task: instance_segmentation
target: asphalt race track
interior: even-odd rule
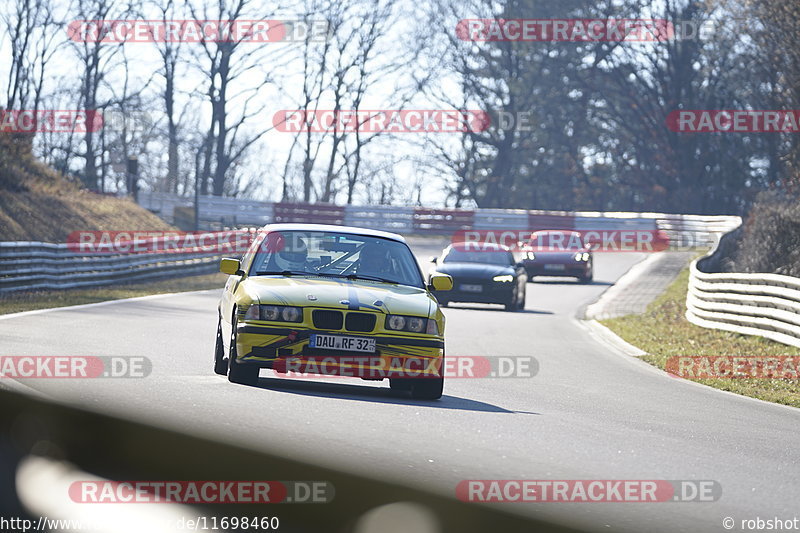
[[[534,378],[449,379],[439,402],[418,402],[392,392],[386,384],[347,379],[304,381],[276,378],[264,370],[258,387],[235,385],[211,371],[218,291],[204,291],[0,319],[2,355],[92,355],[147,356],[153,363],[153,373],[145,379],[21,380],[14,387],[37,390],[55,399],[199,435],[208,435],[305,461],[430,488],[452,496],[459,481],[467,479],[717,480],[723,488],[718,502],[664,503],[504,503],[503,508],[597,531],[723,531],[722,519],[793,518],[800,508],[800,454],[796,442],[800,420],[799,410],[749,400],[670,378],[646,364],[620,354],[594,338],[575,317],[577,310],[594,300],[644,255],[597,253],[594,283],[586,286],[562,279],[529,284],[525,312],[508,313],[498,306],[458,305],[447,309],[447,356],[535,356],[540,370]],[[423,261],[439,250],[431,244],[414,248]]]

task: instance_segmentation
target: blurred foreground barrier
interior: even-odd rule
[[[792,346],[800,347],[800,278],[775,274],[713,273],[718,267],[721,251],[736,236],[730,233],[725,235],[708,255],[691,263],[686,304],[686,318],[692,323],[703,327],[765,337]]]
[[[455,485],[451,498],[420,487],[410,487],[304,463],[284,457],[91,412],[6,391],[0,390],[0,444],[4,453],[0,457],[0,512],[11,514],[23,513],[68,519],[74,517],[58,515],[68,512],[71,497],[66,490],[50,491],[43,501],[36,502],[35,514],[17,494],[30,494],[32,488],[17,485],[34,476],[14,475],[21,463],[60,463],[84,475],[119,481],[154,480],[212,481],[217,480],[318,480],[327,482],[336,491],[332,501],[325,503],[241,504],[220,503],[183,507],[193,511],[186,518],[216,516],[279,517],[280,531],[299,532],[381,533],[387,531],[482,533],[487,531],[518,532],[565,532],[573,530],[531,518],[522,517],[480,504],[459,502],[455,497]],[[102,512],[107,503],[80,503],[81,517]],[[158,512],[158,504],[131,504],[138,513]],[[126,524],[113,525],[102,531],[124,531]],[[46,456],[50,461],[25,461],[33,456]]]

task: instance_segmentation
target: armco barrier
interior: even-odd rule
[[[414,228],[414,208],[410,207],[397,207],[396,206],[347,206],[345,209],[345,224],[349,226],[361,227],[387,231],[403,234],[410,234]]]
[[[716,234],[731,231],[741,223],[739,217],[722,215],[718,216],[621,212],[581,212],[505,209],[433,209],[417,207],[380,205],[374,206],[293,203],[289,202],[271,203],[245,199],[208,196],[200,196],[199,201],[199,219],[202,228],[238,227],[280,222],[304,222],[330,224],[343,224],[408,234],[432,234],[449,235],[459,230],[510,230],[515,231],[545,229],[601,230],[606,229],[662,229],[674,241],[680,242],[690,236],[694,244],[701,242],[711,245]],[[178,206],[192,207],[194,199],[165,193],[139,192],[139,204],[172,223],[174,208]]]
[[[160,192],[140,191],[138,194],[138,201],[141,206],[149,210],[170,223],[174,223],[174,211],[176,207],[193,207],[193,198],[180,196],[173,194]]]
[[[199,200],[199,209],[202,221],[218,223],[223,227],[236,227],[246,225],[253,225],[260,226],[268,223],[274,218],[273,203],[244,199],[208,196],[201,196]]]
[[[220,253],[215,249],[187,248],[166,252],[162,250],[143,253],[114,253],[96,252],[88,253],[79,251],[72,245],[35,242],[0,242],[0,292],[43,289],[67,289],[108,285],[113,283],[156,280],[179,276],[213,273],[218,268]]]
[[[716,268],[722,246],[730,236],[726,234],[708,255],[692,262],[686,301],[686,318],[692,323],[703,327],[765,337],[792,346],[800,347],[800,278],[766,273],[715,273],[706,271]]]
[[[471,210],[415,208],[413,216],[413,233],[445,235],[454,233],[460,230],[472,229],[475,211]]]
[[[277,223],[309,223],[343,225],[345,222],[345,207],[331,204],[311,204],[289,203],[282,202],[273,204],[273,212],[274,214],[272,222]]]
[[[269,223],[313,223],[357,226],[405,234],[449,236],[464,230],[510,230],[523,234],[527,231],[543,229],[607,230],[660,229],[668,233],[671,242],[683,246],[709,246],[715,235],[729,231],[740,224],[740,217],[677,215],[653,213],[595,212],[575,212],[532,210],[471,209],[435,209],[399,206],[339,206],[330,204],[272,203],[241,199],[203,196],[199,200],[200,220],[221,227],[260,226]],[[98,286],[121,282],[153,280],[170,277],[215,272],[219,254],[198,253],[142,254],[95,254],[75,253],[64,244],[25,242],[0,243],[0,291],[40,289],[59,289]],[[170,211],[179,205],[191,205],[191,201],[162,193],[143,193],[140,198],[146,206],[167,218]]]
[[[529,216],[528,211],[524,210],[482,209],[476,209],[473,219],[473,229],[478,230],[524,230],[529,229],[528,220]]]

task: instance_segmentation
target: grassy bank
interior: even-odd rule
[[[30,139],[18,139],[0,132],[0,241],[23,241],[64,242],[71,232],[94,230],[137,230],[146,231],[169,230],[174,228],[130,199],[96,194],[83,189],[74,181],[50,168],[34,157],[30,151]]]
[[[685,317],[685,302],[689,272],[686,268],[671,285],[640,315],[632,315],[601,321],[625,340],[648,353],[642,359],[664,370],[668,356],[736,356],[759,357],[800,355],[800,349],[795,348],[759,337],[703,328],[691,324]],[[800,407],[800,380],[778,379],[741,379],[698,379],[694,380],[709,386],[772,402]]]

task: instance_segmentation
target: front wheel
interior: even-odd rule
[[[231,343],[229,357],[228,380],[233,383],[255,386],[258,382],[259,374],[259,367],[237,363],[236,332],[236,323],[234,319],[232,323]]]
[[[215,346],[214,357],[214,373],[221,375],[227,375],[228,363],[224,357],[224,345],[222,340],[221,319],[220,317],[218,324]]]
[[[444,378],[417,378],[419,379],[408,380],[406,381],[411,381],[411,395],[413,399],[428,400],[436,400],[440,399],[443,393],[443,388]]]
[[[412,390],[413,386],[412,380],[405,378],[389,378],[390,388],[395,391],[408,391]]]
[[[593,280],[593,272],[591,269],[587,274],[583,275],[578,278],[579,283],[586,284],[591,283]]]
[[[515,287],[509,301],[504,304],[505,311],[515,311],[519,309],[519,296],[518,289]]]

